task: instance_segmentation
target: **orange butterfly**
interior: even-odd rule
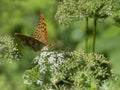
[[[45,46],[49,46],[48,31],[46,27],[46,23],[44,17],[44,16],[41,12],[40,17],[40,18],[37,29],[35,32],[33,37],[26,36],[18,33],[15,33],[15,36],[19,38],[21,40],[22,44],[30,47],[34,49],[34,51],[36,51],[40,50]]]

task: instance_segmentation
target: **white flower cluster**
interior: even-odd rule
[[[33,82],[29,82],[29,81],[25,79],[24,82],[24,84],[31,85],[32,83]]]
[[[40,56],[37,56],[34,60],[34,64],[35,62],[38,66],[39,65],[40,74],[41,73],[45,73],[47,70],[49,66],[49,70],[52,74],[52,72],[56,72],[59,67],[64,61],[64,54],[59,52],[52,52],[44,51],[40,53]]]
[[[7,35],[0,35],[0,63],[3,62],[11,62],[13,60],[19,60],[18,57],[19,57],[18,50],[16,47],[18,45],[14,44],[14,40],[11,36]]]

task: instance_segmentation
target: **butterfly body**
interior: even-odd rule
[[[38,26],[36,31],[35,32],[34,36],[32,37],[31,37],[17,33],[14,34],[16,37],[20,39],[23,45],[31,47],[33,49],[35,50],[33,51],[39,51],[40,50],[45,46],[49,46],[48,33],[46,26],[45,20],[43,15],[41,12],[40,17],[40,18]]]

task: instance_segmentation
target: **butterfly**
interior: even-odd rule
[[[31,37],[17,33],[14,34],[16,37],[20,39],[23,45],[31,47],[33,50],[34,48],[34,52],[35,51],[41,50],[44,46],[47,46],[48,48],[49,44],[48,31],[46,27],[46,24],[43,13],[40,13],[40,17],[37,29],[36,30],[33,37]]]

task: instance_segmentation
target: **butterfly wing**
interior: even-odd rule
[[[46,23],[44,17],[44,16],[41,12],[40,17],[40,18],[37,29],[34,34],[34,38],[39,41],[43,43],[44,43],[47,47],[49,43],[48,36],[48,31],[46,27]]]
[[[15,33],[14,35],[21,40],[22,44],[26,46],[28,46],[32,48],[36,51],[40,50],[45,46],[44,43],[41,42],[31,37],[19,34],[20,33]]]

